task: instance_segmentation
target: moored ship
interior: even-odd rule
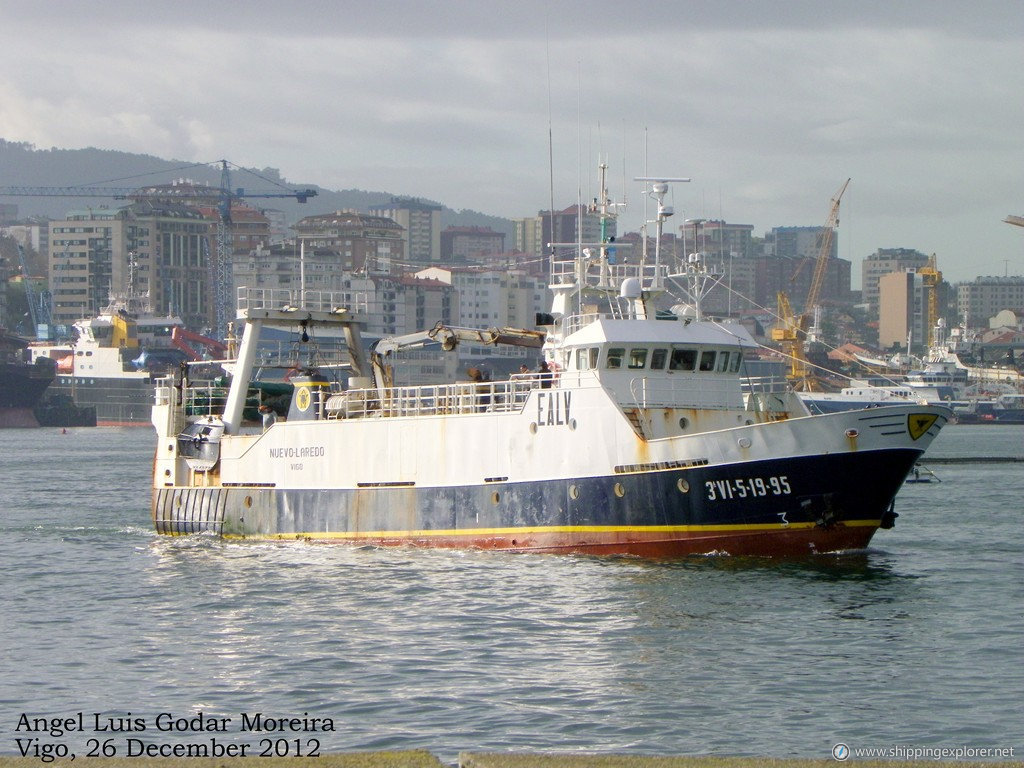
[[[911,404],[812,416],[792,392],[743,393],[744,355],[759,347],[744,327],[703,318],[699,301],[708,277],[701,255],[691,254],[683,277],[694,304],[677,320],[658,319],[651,300],[670,279],[660,260],[614,264],[606,241],[579,248],[570,258],[551,257],[553,304],[534,330],[434,328],[421,334],[382,340],[367,355],[359,337],[360,317],[328,294],[242,291],[238,317],[245,329],[224,407],[198,416],[194,403],[201,386],[175,375],[159,381],[153,418],[157,433],[152,506],[156,531],[172,535],[208,532],[227,537],[672,557],[692,554],[799,555],[865,548],[878,528],[892,527],[895,495],[912,467],[951,415],[945,407]],[[305,338],[313,328],[339,330],[348,342],[347,378],[338,385],[312,365],[290,380],[295,387],[287,417],[257,425],[242,418],[261,330],[288,327]],[[452,349],[462,340],[541,348],[547,370],[496,381],[471,381],[432,386],[393,386],[389,360],[396,351],[434,341]]]
[[[48,395],[51,407],[74,410],[78,416],[86,414],[96,426],[150,426],[155,379],[185,361],[197,357],[183,339],[186,335],[205,344],[217,344],[211,340],[188,332],[179,316],[158,316],[151,310],[147,296],[124,295],[115,297],[95,316],[74,322],[75,340],[67,343],[34,344],[31,350],[36,359],[49,358],[57,363],[57,377]]]
[[[30,342],[10,334],[0,326],[0,428],[13,427],[38,427],[39,423],[32,411],[55,378],[55,367],[52,361],[28,362],[25,351]]]

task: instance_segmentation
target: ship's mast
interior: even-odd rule
[[[646,225],[654,222],[656,231],[655,246],[655,266],[651,288],[663,288],[660,281],[661,244],[665,221],[674,214],[674,207],[665,204],[665,197],[669,189],[669,183],[685,183],[690,182],[691,178],[654,177],[645,176],[635,177],[635,181],[649,182],[651,186],[648,194],[657,201],[657,213],[653,222],[645,222],[644,236],[644,247],[646,251]]]

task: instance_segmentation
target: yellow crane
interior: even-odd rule
[[[824,282],[836,227],[839,222],[840,201],[850,181],[849,177],[831,200],[830,212],[821,233],[819,251],[803,312],[799,314],[794,313],[788,297],[784,291],[780,291],[777,296],[780,320],[780,324],[772,330],[772,340],[778,342],[783,352],[790,361],[789,379],[798,391],[813,391],[818,388],[816,377],[810,372],[804,347],[807,336],[808,327],[819,299]]]
[[[926,292],[927,302],[927,315],[925,319],[926,333],[926,344],[928,348],[932,347],[935,341],[934,335],[939,316],[938,293],[943,277],[942,272],[937,269],[936,255],[932,254],[926,267],[920,268],[916,271],[922,278],[922,284]]]

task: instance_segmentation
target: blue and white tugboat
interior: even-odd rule
[[[172,535],[212,533],[222,537],[665,557],[714,553],[757,556],[800,555],[865,548],[878,528],[892,527],[896,492],[951,414],[946,407],[910,404],[812,416],[793,393],[744,394],[744,355],[759,346],[743,327],[703,318],[699,301],[707,274],[700,254],[690,256],[684,277],[693,304],[675,320],[656,319],[652,300],[672,279],[658,258],[613,264],[607,243],[580,244],[569,259],[552,258],[553,305],[534,330],[435,327],[425,333],[383,340],[367,355],[360,342],[358,313],[329,294],[248,291],[240,295],[238,319],[245,329],[226,402],[217,411],[197,416],[194,395],[200,388],[177,375],[158,382],[153,418],[158,434],[154,471],[153,516],[157,532]],[[295,389],[287,416],[257,424],[243,418],[261,330],[284,327],[307,339],[314,329],[346,338],[348,350],[344,383],[331,383],[323,370],[309,367],[290,377]],[[516,344],[540,348],[551,370],[488,382],[471,381],[432,386],[393,386],[389,359],[401,349],[438,341],[445,350],[465,341]],[[657,228],[671,212],[662,205]]]

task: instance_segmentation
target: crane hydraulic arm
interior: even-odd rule
[[[439,322],[431,329],[398,336],[386,337],[377,342],[371,357],[375,383],[378,389],[393,387],[393,375],[391,367],[384,360],[389,354],[402,350],[419,348],[431,343],[439,343],[444,351],[452,351],[462,342],[486,345],[507,345],[534,348],[542,347],[545,340],[545,333],[541,331],[513,328],[499,328],[483,329],[448,326]]]

